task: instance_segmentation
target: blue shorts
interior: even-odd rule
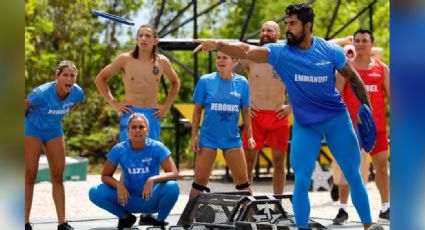
[[[61,125],[59,124],[57,128],[54,129],[44,130],[37,128],[26,118],[25,121],[25,136],[33,136],[38,138],[44,143],[46,143],[51,140],[55,138],[60,137],[64,135]]]
[[[242,146],[242,140],[239,138],[236,139],[232,141],[228,141],[225,143],[221,143],[221,141],[215,140],[210,139],[203,136],[201,132],[201,134],[199,138],[199,144],[200,148],[204,148],[217,149],[225,150],[237,148],[241,148]]]
[[[128,108],[134,112],[136,112],[145,115],[149,122],[149,132],[148,137],[152,139],[157,140],[159,141],[160,135],[160,120],[154,117],[153,113],[157,111],[157,109],[153,109],[139,108],[131,106]],[[127,129],[128,120],[131,114],[123,113],[120,117],[120,142],[125,141],[126,141],[128,137],[127,134],[128,130]]]

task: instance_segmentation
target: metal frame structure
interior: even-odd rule
[[[165,25],[161,28],[157,28],[160,39],[158,46],[160,52],[188,73],[193,76],[195,86],[199,78],[198,73],[198,56],[196,52],[193,56],[194,64],[193,69],[172,56],[168,51],[173,51],[177,50],[182,51],[190,51],[194,49],[197,44],[193,43],[192,40],[198,38],[198,17],[206,14],[217,8],[219,6],[226,2],[225,0],[218,0],[205,9],[198,12],[198,7],[197,0],[192,0],[185,6]],[[335,20],[339,12],[342,1],[341,0],[337,0],[325,37],[326,40],[334,38],[358,18],[367,12],[369,13],[369,29],[373,31],[373,7],[379,0],[373,0],[365,7],[358,12],[358,14],[351,19],[335,32],[331,34],[333,30]],[[247,35],[245,35],[255,8],[256,0],[251,0],[250,7],[247,14],[239,39],[229,39],[229,41],[242,41],[251,44],[258,45],[258,40],[251,39],[261,33],[261,28]],[[180,113],[175,109],[172,110],[174,127],[162,127],[176,130],[175,131],[175,142],[176,164],[179,169],[180,153],[180,131],[183,124]],[[193,34],[192,38],[180,39],[168,39],[164,37],[190,22],[193,22]],[[193,16],[184,20],[178,25],[172,28],[170,28],[173,23],[191,8],[193,9]],[[165,7],[166,1],[162,0],[160,8],[154,20],[154,26],[158,27],[160,19]],[[209,72],[212,72],[212,55],[210,51],[209,56]],[[161,78],[162,85],[166,93],[167,88],[164,79]],[[274,20],[279,23],[284,20],[284,15]],[[315,0],[311,0],[306,2],[311,5]]]

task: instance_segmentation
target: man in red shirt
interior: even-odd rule
[[[354,44],[356,55],[351,61],[356,70],[360,75],[368,91],[372,106],[372,110],[377,129],[377,141],[370,154],[376,173],[375,182],[380,193],[382,206],[379,215],[379,220],[387,223],[390,219],[389,186],[388,159],[389,154],[388,137],[386,123],[386,112],[385,95],[390,101],[390,88],[389,69],[387,65],[372,57],[372,48],[374,45],[374,37],[371,31],[363,29],[359,29],[354,34]],[[339,212],[334,220],[334,224],[342,224],[348,220],[347,204],[349,193],[349,187],[338,166],[337,168],[339,178],[334,178],[339,187],[340,207]],[[354,124],[360,104],[350,88],[350,86],[342,76],[337,76],[336,88],[342,93],[353,123]],[[367,157],[363,149],[361,169],[362,175],[366,183],[368,176],[368,166]]]

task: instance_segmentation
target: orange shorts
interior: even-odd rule
[[[276,149],[282,151],[287,151],[288,147],[288,143],[290,132],[290,130],[288,118],[282,119],[277,119],[277,112],[270,110],[256,110],[256,116],[251,118],[253,137],[256,143],[256,146],[254,150],[261,150],[264,146],[266,144],[273,149]],[[243,145],[244,149],[249,149],[245,129],[242,133],[242,137]]]

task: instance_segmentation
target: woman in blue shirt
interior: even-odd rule
[[[25,202],[25,230],[33,229],[29,223],[29,219],[32,202],[34,186],[37,176],[40,155],[43,147],[49,163],[53,192],[53,199],[55,204],[58,221],[58,230],[65,230],[74,229],[66,222],[65,215],[65,197],[63,179],[66,152],[64,139],[64,135],[61,124],[62,118],[74,107],[76,103],[83,101],[85,97],[82,89],[75,83],[78,73],[76,66],[70,60],[61,61],[55,72],[56,80],[39,86],[32,91],[25,100]]]
[[[196,86],[193,96],[193,100],[195,104],[193,114],[192,139],[192,149],[196,152],[195,169],[195,176],[190,195],[191,198],[204,191],[210,191],[206,186],[217,154],[217,149],[222,149],[224,157],[231,171],[234,182],[238,190],[246,190],[251,192],[251,188],[248,182],[247,169],[238,124],[240,111],[247,131],[249,147],[254,148],[255,142],[252,136],[250,113],[249,85],[246,78],[232,72],[235,59],[218,51],[216,59],[217,72],[205,75],[201,77]],[[198,132],[202,110],[205,110],[204,118],[199,137]]]
[[[136,221],[136,217],[131,213],[148,213],[146,214],[158,213],[158,219],[152,224],[163,228],[167,223],[164,221],[177,201],[179,194],[179,187],[176,181],[178,178],[178,172],[174,162],[170,155],[170,151],[161,142],[148,138],[149,128],[149,123],[147,119],[143,114],[138,113],[134,113],[129,117],[128,124],[128,140],[115,145],[107,155],[107,160],[104,166],[101,179],[103,183],[90,189],[89,193],[89,197],[92,202],[101,208],[106,210],[119,218],[118,229],[130,228]],[[123,182],[116,179],[113,176],[119,163],[121,165],[123,176]],[[160,167],[165,171],[160,174]]]

